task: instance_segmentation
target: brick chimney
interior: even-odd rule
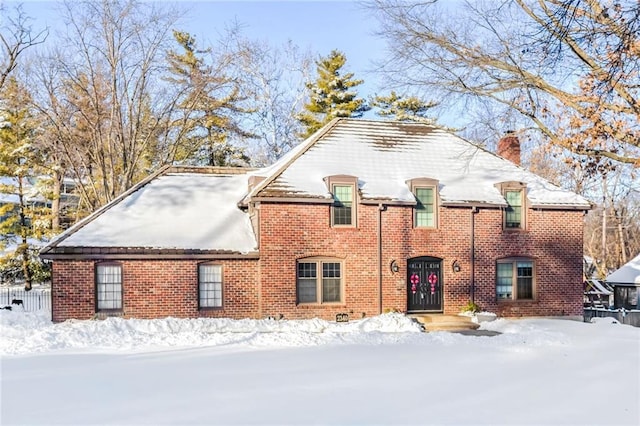
[[[509,160],[517,165],[521,165],[521,153],[520,142],[516,134],[512,131],[507,131],[505,135],[498,141],[497,152],[498,155],[508,160]]]

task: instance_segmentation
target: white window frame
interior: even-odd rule
[[[224,278],[222,265],[218,263],[202,263],[198,265],[198,305],[199,309],[223,309],[224,291]],[[207,297],[203,297],[204,292],[206,292]]]
[[[121,263],[115,262],[101,262],[95,264],[95,278],[96,312],[105,312],[122,311],[123,307],[123,268]]]

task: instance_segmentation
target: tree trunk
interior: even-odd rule
[[[24,195],[23,176],[18,176],[18,186],[19,208],[21,242],[18,246],[17,250],[20,256],[25,283],[25,290],[29,292],[32,288],[32,280],[29,265],[29,247],[27,237],[28,224],[25,212],[26,207]]]

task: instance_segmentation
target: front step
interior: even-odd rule
[[[470,317],[454,315],[434,314],[410,314],[406,316],[414,319],[422,324],[426,332],[437,331],[449,331],[453,332],[479,329],[480,325],[472,322]]]

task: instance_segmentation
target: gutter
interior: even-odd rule
[[[471,209],[470,242],[470,273],[471,277],[470,290],[470,298],[472,303],[475,303],[475,216],[478,212],[478,207],[473,205]]]
[[[378,274],[379,310],[380,316],[383,312],[383,284],[382,261],[382,212],[386,210],[387,206],[379,202],[378,207],[377,234],[378,240]]]

